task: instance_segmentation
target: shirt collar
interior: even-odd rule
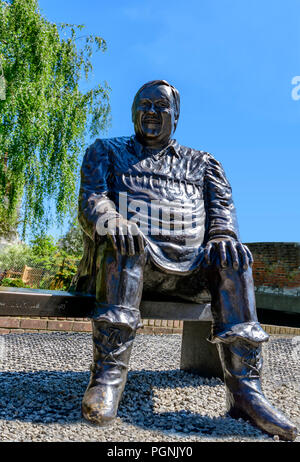
[[[138,157],[143,157],[146,155],[156,155],[160,157],[164,154],[169,150],[173,152],[173,155],[174,153],[176,157],[179,157],[179,153],[180,147],[179,143],[174,139],[171,139],[167,146],[159,150],[150,148],[143,145],[138,141],[135,135],[134,134],[131,138],[131,142],[133,149],[135,153]]]

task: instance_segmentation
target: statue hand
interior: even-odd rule
[[[108,220],[107,225],[107,234],[111,240],[112,243],[115,250],[120,252],[122,256],[123,255],[133,256],[144,252],[144,240],[142,235],[136,223],[132,223],[121,217]]]
[[[215,252],[219,255],[222,268],[226,268],[231,260],[232,266],[236,270],[241,266],[245,271],[253,262],[253,258],[251,253],[249,249],[244,245],[240,242],[232,239],[232,238],[221,237],[209,240],[205,248],[204,253],[205,259],[208,264],[212,263],[211,262],[213,252]],[[230,254],[231,259],[227,258]]]

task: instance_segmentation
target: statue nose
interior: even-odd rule
[[[156,113],[155,107],[154,104],[151,104],[149,108],[148,107],[148,112],[153,114]]]

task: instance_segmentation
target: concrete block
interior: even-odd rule
[[[211,322],[188,321],[184,321],[183,328],[180,368],[183,370],[196,373],[204,377],[210,378],[213,377],[220,377],[223,381],[223,373],[218,351],[216,345],[211,343],[206,340],[209,337],[211,328]]]

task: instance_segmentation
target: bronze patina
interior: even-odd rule
[[[107,425],[115,418],[126,381],[130,352],[137,328],[141,326],[139,307],[143,294],[182,299],[198,301],[203,291],[210,291],[213,324],[209,341],[217,344],[223,368],[229,414],[235,418],[245,418],[266,432],[288,440],[296,439],[296,427],[264,397],[260,384],[262,361],[261,346],[269,338],[257,320],[252,272],[252,257],[250,251],[240,241],[231,188],[220,163],[210,153],[182,146],[173,137],[180,114],[180,98],[178,90],[163,79],[146,83],[137,91],[132,106],[132,118],[135,132],[133,136],[97,140],[87,150],[82,164],[79,203],[79,218],[84,234],[84,255],[73,285],[76,290],[95,294],[97,301],[93,316],[93,335],[94,357],[89,384],[82,402],[82,414],[88,421],[100,425]]]

